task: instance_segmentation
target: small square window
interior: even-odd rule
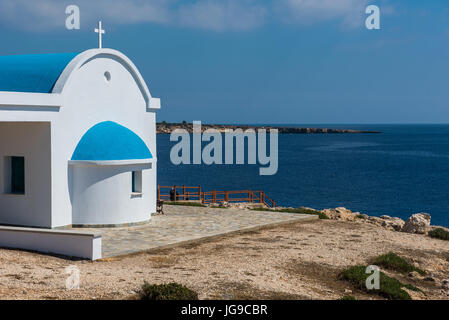
[[[133,171],[132,174],[132,193],[142,193],[142,171]]]
[[[5,188],[4,192],[12,194],[25,194],[25,161],[24,157],[12,156],[8,156],[4,158],[5,161],[4,166]]]

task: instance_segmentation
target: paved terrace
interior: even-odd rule
[[[269,212],[235,209],[219,209],[198,207],[176,206],[164,205],[165,215],[154,215],[149,224],[139,226],[116,228],[81,228],[76,230],[101,233],[102,237],[102,252],[103,258],[122,255],[179,244],[185,242],[199,240],[245,230],[250,230],[268,226],[298,221],[305,221],[318,218],[318,216],[289,213]]]

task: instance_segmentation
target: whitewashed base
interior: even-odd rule
[[[0,247],[9,248],[30,250],[45,253],[57,254],[67,256],[96,260],[102,258],[102,238],[100,234],[67,230],[42,229],[34,228],[12,227],[0,226]]]

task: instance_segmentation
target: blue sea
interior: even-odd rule
[[[294,125],[304,127],[353,129],[382,131],[380,134],[285,134],[279,135],[279,166],[277,174],[272,176],[259,176],[259,165],[173,165],[170,161],[170,149],[176,142],[169,142],[169,135],[158,135],[158,184],[163,185],[201,185],[204,190],[232,190],[247,189],[262,190],[280,206],[305,206],[319,209],[343,206],[351,210],[377,216],[384,215],[396,216],[406,219],[413,213],[422,212],[431,213],[433,225],[449,226],[449,125]]]

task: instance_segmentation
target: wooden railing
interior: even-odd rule
[[[276,203],[271,199],[261,190],[254,191],[249,189],[248,190],[226,191],[217,191],[217,190],[202,192],[201,186],[194,187],[186,186],[175,186],[158,186],[158,200],[186,201],[195,200],[199,201],[205,204],[229,202],[239,202],[260,203],[265,205],[268,207],[275,207]],[[175,196],[171,196],[170,191],[173,187]],[[167,193],[164,192],[168,189]]]
[[[202,197],[201,186],[192,187],[190,186],[179,186],[173,185],[175,186],[158,186],[158,200],[165,200],[169,201],[173,199],[171,199],[170,191],[173,187],[175,196],[174,201],[183,201],[196,200],[201,201]]]

